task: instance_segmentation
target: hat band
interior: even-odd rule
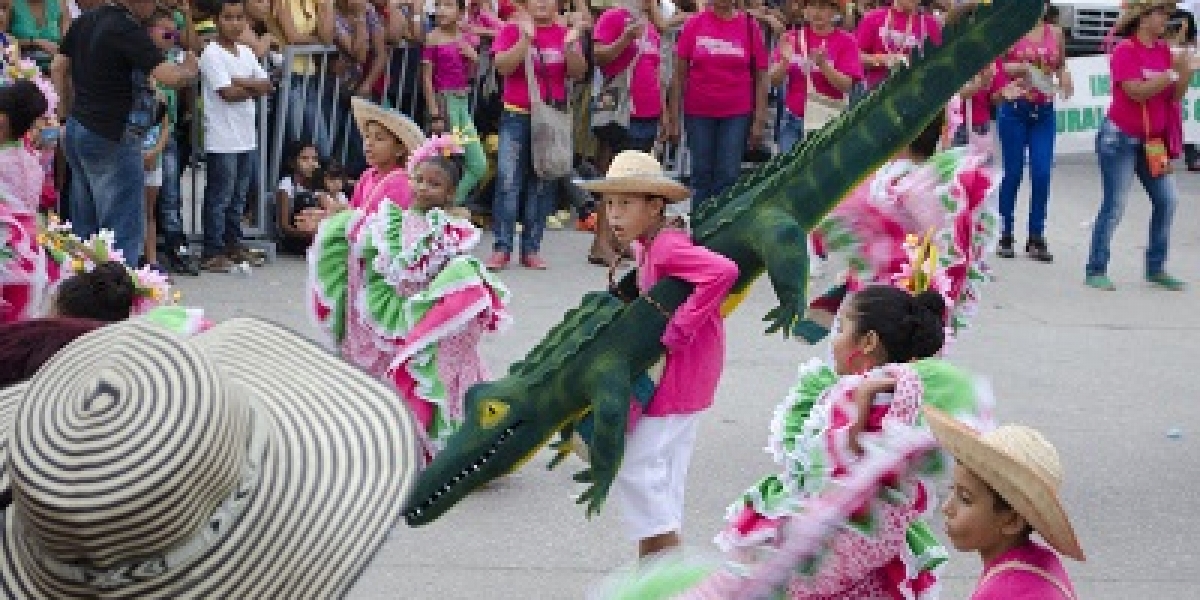
[[[226,536],[240,519],[259,485],[267,444],[269,428],[252,403],[247,403],[250,434],[245,461],[242,466],[239,480],[230,493],[205,522],[192,535],[160,554],[125,561],[113,567],[99,568],[61,561],[44,551],[27,535],[19,535],[30,555],[49,572],[64,581],[89,587],[111,590],[155,579],[173,570],[189,564],[204,554]]]

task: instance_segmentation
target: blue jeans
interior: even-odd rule
[[[751,123],[751,115],[744,115],[720,118],[685,115],[684,120],[690,157],[692,197],[692,211],[697,211],[712,198],[732,186],[739,176]]]
[[[179,152],[175,135],[170,135],[162,154],[163,179],[157,203],[157,222],[158,230],[163,234],[167,247],[173,249],[187,242],[183,226]]]
[[[288,112],[288,139],[314,144],[322,158],[330,158],[332,151],[332,141],[326,117],[334,111],[334,106],[328,98],[321,98],[320,79],[318,75],[308,76],[292,74],[288,98],[283,100],[281,104],[286,103]],[[326,75],[325,86],[330,89],[333,85],[332,76]],[[324,115],[318,113],[318,98],[322,99],[320,109]]]
[[[203,257],[208,258],[222,253],[226,248],[240,243],[242,238],[241,224],[251,183],[255,151],[237,153],[207,153],[206,158],[207,176],[202,217],[204,250]]]
[[[1042,237],[1044,233],[1054,156],[1054,145],[1056,133],[1056,114],[1052,103],[1035,103],[1025,100],[1003,102],[998,110],[997,126],[1001,147],[1003,174],[999,192],[999,207],[1003,224],[1002,235],[1011,236],[1014,230],[1014,213],[1017,193],[1022,180],[1026,148],[1028,148],[1031,186],[1028,232],[1031,237]]]
[[[67,122],[64,140],[64,152],[72,173],[70,190],[71,220],[74,233],[84,240],[104,229],[114,231],[116,249],[122,251],[126,265],[136,267],[141,257],[145,227],[144,181],[145,173],[140,140],[114,141],[92,132],[73,118]]]
[[[514,247],[515,227],[519,212],[522,225],[520,248],[523,255],[538,253],[543,238],[546,220],[553,207],[553,190],[557,188],[557,181],[540,179],[533,170],[531,140],[531,120],[529,115],[505,110],[500,119],[497,177],[493,210],[494,249],[498,252],[511,253]]]
[[[790,152],[795,145],[804,139],[805,134],[803,117],[797,116],[785,108],[781,112],[777,139],[780,154]]]
[[[618,150],[635,150],[650,153],[653,149],[654,144],[657,138],[660,124],[659,118],[631,118],[629,128]]]
[[[1163,273],[1168,253],[1171,227],[1177,202],[1177,196],[1173,176],[1167,175],[1155,178],[1150,175],[1142,141],[1126,134],[1106,119],[1101,124],[1096,140],[1096,150],[1098,155],[1103,193],[1102,202],[1094,225],[1086,270],[1087,275],[1106,275],[1109,260],[1111,239],[1122,218],[1133,176],[1137,176],[1149,196],[1152,206],[1149,234],[1149,244],[1145,258],[1145,274],[1151,276]]]

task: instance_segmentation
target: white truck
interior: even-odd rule
[[[1120,0],[1052,0],[1051,4],[1060,10],[1058,22],[1066,34],[1067,51],[1070,56],[1079,56],[1095,54],[1103,52],[1103,43],[1121,13]]]

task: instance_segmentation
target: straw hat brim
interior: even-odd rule
[[[365,135],[368,122],[376,122],[396,136],[410,153],[426,142],[426,136],[419,126],[410,118],[396,111],[387,110],[374,103],[359,97],[355,97],[350,100],[354,118],[360,132]]]
[[[643,194],[661,197],[671,203],[682,201],[688,198],[691,194],[691,190],[687,187],[674,180],[664,176],[638,175],[637,176],[607,177],[602,179],[588,180],[576,182],[580,187],[589,191],[604,194]]]
[[[1133,20],[1142,17],[1153,8],[1165,7],[1171,9],[1177,8],[1178,4],[1177,0],[1150,0],[1137,4],[1123,8],[1116,21],[1113,26],[1113,30],[1119,30],[1125,27]]]
[[[254,429],[267,436],[258,479],[244,510],[227,532],[194,560],[153,577],[111,589],[66,582],[52,574],[30,551],[11,505],[0,521],[0,593],[9,598],[341,598],[356,580],[395,523],[423,458],[418,447],[417,423],[386,386],[307,339],[277,324],[239,317],[185,341],[210,359],[218,374],[242,392],[260,422]],[[70,367],[87,370],[109,353],[114,339],[106,329],[136,327],[128,342],[137,343],[148,323],[111,325],[77,340],[53,360],[71,361]],[[14,410],[35,379],[0,392],[0,413],[5,420],[5,442],[11,433],[14,416],[24,421],[26,411]]]
[[[1044,540],[1060,553],[1083,562],[1085,557],[1066,512],[1056,492],[1048,482],[1027,465],[995,447],[982,441],[978,434],[947,414],[931,406],[924,406],[923,411],[928,423],[939,443],[965,467],[985,482],[997,493],[1041,535]]]

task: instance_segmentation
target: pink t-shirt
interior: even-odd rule
[[[791,44],[794,50],[792,61],[788,68],[787,75],[785,105],[792,114],[803,117],[808,87],[805,72],[811,68],[813,86],[820,93],[832,98],[839,99],[846,95],[831,83],[820,69],[801,51],[806,48],[810,54],[820,49],[824,50],[834,69],[856,81],[863,78],[863,69],[856,41],[849,33],[836,28],[830,34],[820,35],[813,31],[811,27],[803,27],[803,45],[796,30],[787,32],[776,47],[771,56],[772,62],[778,61],[781,53],[779,47],[783,44]]]
[[[726,257],[694,244],[687,233],[681,230],[668,229],[659,232],[647,250],[640,241],[632,245],[639,267],[637,275],[639,290],[647,292],[661,279],[672,276],[695,285],[694,290],[674,313],[660,340],[667,349],[665,367],[660,382],[645,412],[648,417],[696,413],[711,406],[724,364],[725,336],[720,310],[723,301],[738,277],[738,266]]]
[[[565,42],[569,28],[556,23],[548,25],[536,27],[534,38],[531,43],[531,49],[536,49],[537,54],[533,55],[534,71],[534,79],[540,89],[543,100],[561,102],[566,100],[566,49]],[[525,65],[523,60],[513,72],[503,79],[503,102],[507,105],[526,111],[530,109],[530,101],[525,74]],[[512,48],[521,38],[520,28],[517,24],[511,23],[505,25],[498,35],[493,45],[493,52],[497,53]]]
[[[1174,86],[1170,85],[1144,103],[1149,123],[1149,137],[1144,122],[1142,104],[1130,98],[1121,84],[1127,81],[1145,80],[1160,76],[1172,69],[1172,55],[1169,45],[1160,39],[1148,48],[1133,36],[1117,44],[1110,57],[1110,69],[1112,85],[1112,101],[1107,114],[1110,121],[1126,134],[1142,140],[1165,137],[1169,120],[1181,117],[1174,108]]]
[[[1010,63],[1031,63],[1048,73],[1058,70],[1061,66],[1063,58],[1057,33],[1051,25],[1045,24],[1043,28],[1042,39],[1036,42],[1024,37],[1011,47],[1008,52],[1000,57],[997,62],[998,70],[997,75],[998,87],[1004,87],[1013,79],[1006,74],[1003,64]],[[1026,91],[1026,98],[1032,102],[1041,104],[1053,102],[1054,98],[1036,89],[1031,88]]]
[[[452,91],[467,91],[470,86],[470,74],[472,65],[462,53],[456,41],[443,44],[424,46],[422,50],[422,62],[432,65],[432,84],[435,92]]]
[[[705,117],[726,117],[753,114],[755,102],[755,92],[751,70],[751,56],[754,61],[754,68],[766,70],[769,57],[758,22],[742,12],[727,20],[719,17],[710,9],[690,17],[683,26],[677,41],[677,55],[688,62],[688,73],[683,94],[684,114]]]
[[[1025,570],[1009,569],[996,573],[977,588],[969,600],[1034,600],[1057,599],[1064,597],[1058,587],[1040,575]],[[1073,587],[1058,556],[1054,551],[1031,541],[1006,552],[987,565],[984,570],[985,575],[998,565],[1012,562],[1028,564],[1043,570],[1050,574],[1075,595]]]
[[[387,198],[402,208],[408,208],[412,201],[411,187],[407,171],[402,166],[397,166],[385,174],[381,175],[376,167],[370,167],[362,174],[353,191],[350,203],[351,208],[361,209],[368,214],[373,214],[383,199]]]
[[[610,63],[599,68],[605,77],[610,78],[622,73],[627,69],[640,49],[641,54],[633,68],[631,85],[632,111],[631,115],[636,118],[655,118],[660,116],[662,111],[662,97],[659,71],[661,60],[660,47],[660,34],[654,26],[647,22],[644,35],[633,41]],[[597,43],[607,45],[614,43],[619,38],[632,17],[631,13],[623,8],[613,8],[604,12],[596,22],[594,29],[594,38]]]
[[[857,27],[856,35],[860,52],[867,54],[909,53],[928,38],[936,44],[942,43],[941,26],[933,15],[922,13],[906,13],[890,7],[881,7],[867,13]],[[874,87],[888,76],[889,70],[884,67],[868,67],[865,71],[865,79],[870,86]]]

